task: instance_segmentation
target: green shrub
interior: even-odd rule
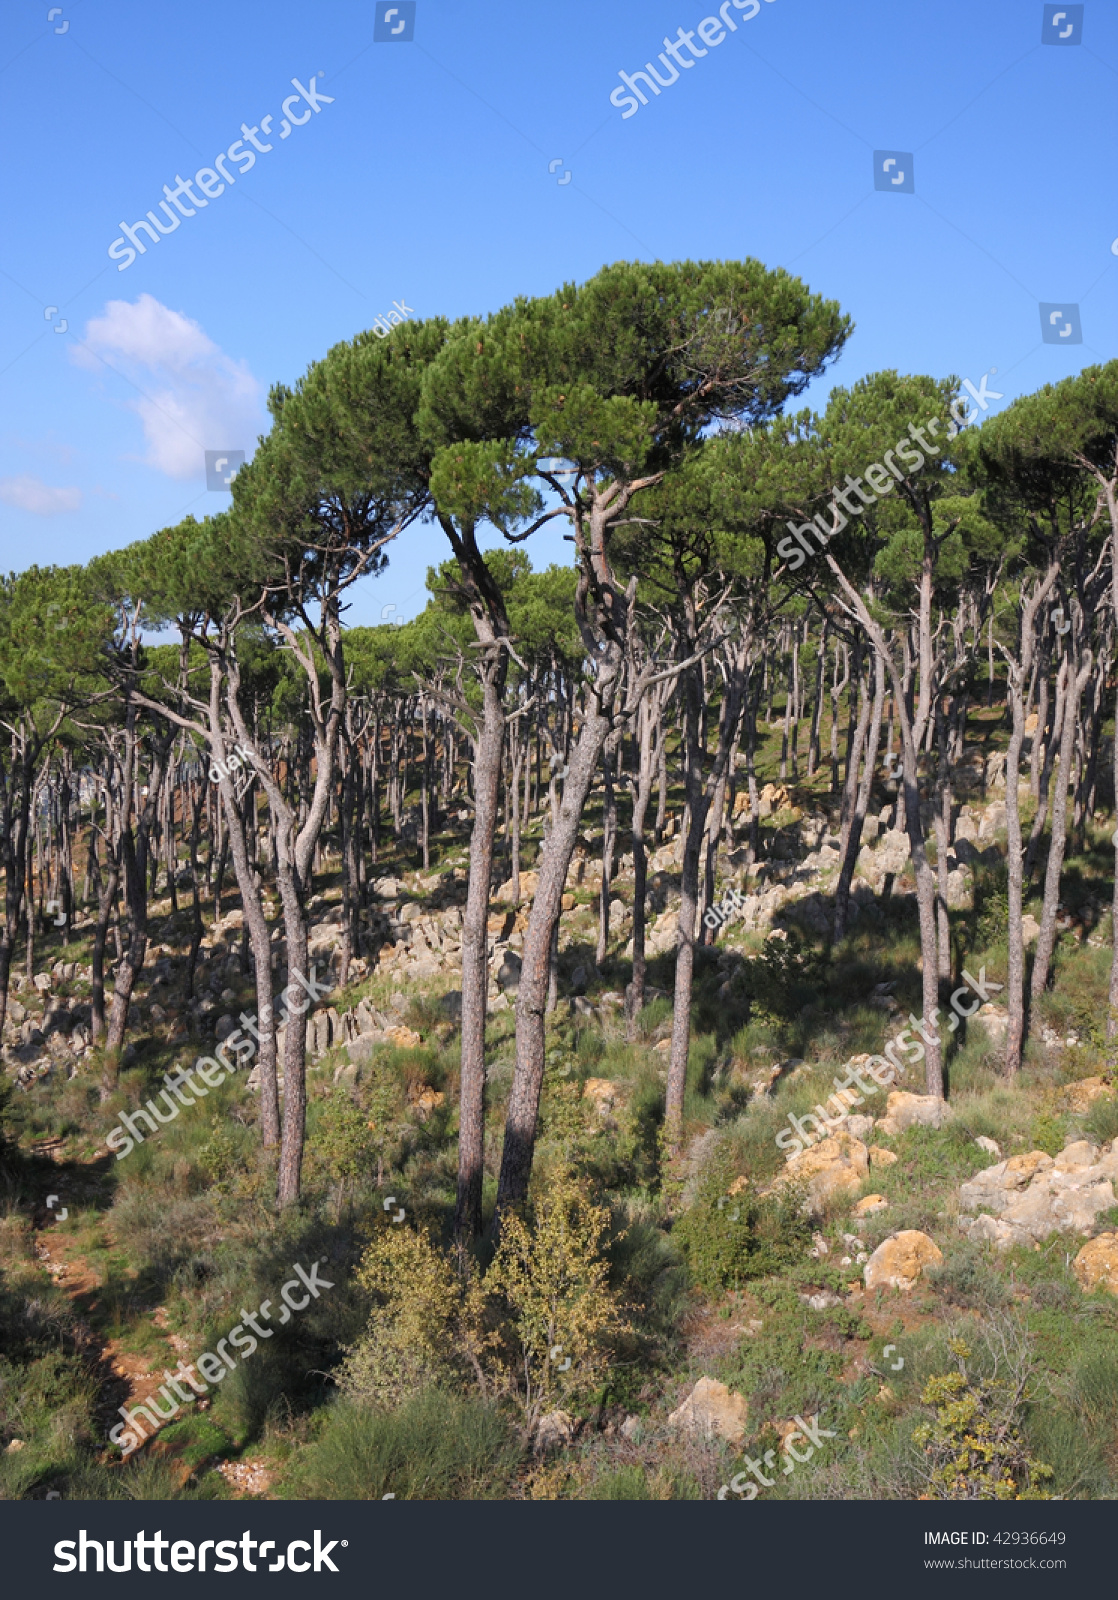
[[[635,1500],[651,1500],[653,1496],[650,1490],[645,1469],[635,1464],[622,1467],[614,1472],[605,1474],[596,1481],[589,1498],[606,1501]]]
[[[1030,1135],[1032,1147],[1054,1157],[1064,1149],[1066,1142],[1066,1120],[1062,1117],[1047,1113],[1041,1113],[1032,1121]]]
[[[1118,1095],[1113,1093],[1096,1099],[1091,1105],[1084,1122],[1085,1133],[1096,1143],[1100,1145],[1118,1138]]]
[[[723,1164],[716,1163],[703,1179],[695,1202],[676,1224],[672,1235],[683,1248],[693,1278],[709,1295],[771,1274],[801,1258],[811,1241],[811,1222],[802,1212],[802,1193],[791,1184],[765,1199],[758,1196],[750,1184],[734,1196],[728,1194],[729,1181]]]
[[[1000,1276],[988,1250],[967,1239],[952,1244],[942,1265],[930,1268],[927,1273],[928,1280],[947,1304],[968,1308],[984,1309],[1003,1306],[1011,1299],[1011,1289]]]
[[[295,1498],[333,1500],[379,1500],[389,1493],[401,1500],[482,1500],[507,1498],[521,1453],[507,1420],[481,1400],[429,1389],[412,1397],[394,1412],[377,1411],[344,1400],[329,1408],[319,1437],[298,1456],[289,1471],[282,1492]]]
[[[1021,1407],[1025,1392],[1020,1373],[982,1378],[967,1369],[971,1351],[961,1338],[952,1338],[949,1343],[956,1370],[929,1378],[920,1398],[924,1404],[935,1408],[935,1420],[921,1424],[913,1434],[914,1443],[923,1450],[927,1461],[926,1484],[928,1498],[938,1500],[1008,1500],[1053,1498],[1042,1486],[1054,1470],[1031,1455],[1021,1430]]]
[[[747,1005],[750,1017],[777,1022],[793,1018],[815,999],[826,974],[826,957],[807,946],[801,934],[793,927],[784,938],[774,934],[767,937],[759,955],[744,960],[731,979],[731,998],[741,998]]]

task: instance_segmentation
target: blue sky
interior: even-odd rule
[[[882,367],[982,379],[1009,399],[1116,354],[1118,6],[1101,0],[1063,7],[1018,0],[726,0],[732,33],[705,0],[417,0],[412,41],[374,43],[374,18],[389,2],[68,0],[49,21],[47,0],[4,0],[0,55],[3,233],[0,248],[0,566],[80,561],[181,519],[224,509],[229,496],[205,489],[204,449],[251,449],[266,424],[265,394],[402,301],[419,316],[488,313],[518,294],[541,294],[617,259],[744,258],[788,268],[851,314],[857,326],[840,360],[808,398]],[[240,138],[233,183],[122,271],[107,252],[122,231]],[[438,529],[415,529],[391,551],[388,571],[355,592],[351,621],[376,622],[387,606],[408,617],[423,606],[425,568],[449,553]],[[609,101],[621,81],[659,53],[710,15],[712,45],[634,115]],[[874,151],[911,152],[914,194],[874,190]],[[1082,344],[1042,344],[1040,305],[1079,307]],[[1045,15],[1062,9],[1079,43],[1044,46]],[[560,532],[548,532],[530,549],[535,565],[566,558]],[[273,147],[248,170],[241,124],[257,130]],[[311,112],[291,80],[330,102]],[[284,104],[304,122],[279,139]]]

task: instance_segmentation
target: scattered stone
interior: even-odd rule
[[[773,1182],[773,1189],[792,1183],[804,1184],[809,1202],[818,1204],[839,1193],[858,1190],[868,1175],[868,1153],[865,1145],[844,1131],[839,1132],[789,1157],[784,1170]]]
[[[591,1102],[601,1117],[606,1118],[612,1111],[618,1097],[618,1086],[609,1079],[588,1078],[583,1087],[583,1098]]]
[[[417,1089],[413,1088],[408,1091],[408,1103],[423,1122],[427,1121],[433,1112],[445,1102],[445,1094],[427,1085],[422,1085]]]
[[[226,1461],[218,1464],[216,1469],[232,1488],[242,1494],[257,1495],[265,1494],[271,1486],[275,1473],[262,1461]]]
[[[570,1445],[574,1440],[577,1429],[577,1422],[565,1410],[557,1409],[540,1417],[537,1427],[534,1444],[535,1451],[541,1454]]]
[[[500,990],[507,994],[514,994],[518,991],[522,966],[521,959],[514,951],[506,950],[496,976],[496,981]]]
[[[952,1117],[953,1113],[947,1102],[935,1096],[923,1096],[894,1090],[888,1097],[885,1117],[878,1119],[876,1125],[885,1135],[894,1136],[915,1125],[939,1129]]]
[[[1062,1103],[1072,1112],[1081,1114],[1086,1112],[1095,1100],[1110,1093],[1110,1088],[1100,1076],[1094,1076],[1079,1080],[1065,1087],[1061,1095]]]
[[[1009,1018],[1007,1009],[992,1002],[986,1002],[980,1007],[976,1018],[984,1027],[989,1044],[994,1047],[999,1046],[1004,1043],[1007,1035]]]
[[[423,1038],[417,1033],[404,1025],[398,1025],[386,1029],[386,1040],[399,1049],[415,1049],[421,1046]]]
[[[537,891],[539,882],[539,873],[534,871],[521,871],[519,875],[519,895],[521,900],[531,900]],[[495,898],[499,901],[505,901],[512,902],[514,897],[514,885],[511,877],[497,889]]]
[[[975,1140],[975,1144],[985,1152],[1001,1159],[1002,1152],[999,1145],[991,1138],[987,1136],[978,1136]]]
[[[858,1201],[854,1208],[854,1215],[860,1217],[872,1214],[887,1208],[888,1202],[881,1194],[871,1194]]]
[[[938,1247],[927,1235],[918,1230],[903,1230],[885,1241],[875,1250],[864,1268],[863,1276],[867,1290],[890,1288],[905,1292],[910,1291],[928,1267],[942,1264],[944,1258]]]
[[[1097,1287],[1103,1287],[1113,1294],[1118,1295],[1118,1233],[1105,1233],[1091,1240],[1082,1247],[1072,1264],[1072,1269],[1084,1292],[1090,1292]]]
[[[823,1291],[812,1295],[800,1294],[798,1297],[803,1304],[815,1311],[824,1311],[839,1306],[843,1303],[840,1297],[829,1291]]]
[[[732,1392],[718,1380],[703,1376],[696,1384],[688,1397],[668,1418],[668,1425],[681,1430],[698,1432],[709,1438],[716,1434],[735,1447],[745,1439],[748,1408],[745,1398]]]
[[[887,1148],[876,1145],[871,1145],[868,1150],[870,1166],[879,1168],[891,1166],[899,1160],[898,1156]]]
[[[1112,1146],[1105,1155],[1087,1141],[1075,1141],[1054,1160],[1043,1151],[1028,1152],[984,1169],[960,1187],[961,1229],[972,1238],[988,1241],[1000,1249],[1037,1243],[1055,1232],[1088,1234],[1099,1215],[1116,1205],[1114,1183],[1118,1178],[1118,1154]]]

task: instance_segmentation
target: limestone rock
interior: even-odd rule
[[[534,1444],[535,1451],[540,1454],[572,1444],[577,1430],[577,1422],[565,1411],[558,1409],[542,1416],[537,1425]]]
[[[876,1125],[885,1135],[895,1136],[911,1126],[917,1125],[938,1129],[953,1116],[953,1112],[945,1101],[935,1096],[922,1096],[901,1091],[894,1091],[889,1094],[886,1107],[886,1116],[878,1120]]]
[[[698,1432],[710,1439],[715,1433],[735,1447],[745,1439],[748,1408],[745,1398],[731,1391],[719,1381],[702,1376],[682,1405],[668,1417],[668,1424],[677,1429]]]
[[[1084,1291],[1089,1292],[1100,1285],[1118,1296],[1118,1233],[1108,1233],[1100,1235],[1083,1246],[1072,1264],[1072,1270]]]
[[[1055,1160],[1040,1150],[1019,1155],[980,1171],[960,1188],[960,1207],[965,1214],[986,1211],[987,1215],[961,1215],[960,1228],[972,1238],[987,1240],[1000,1249],[1038,1242],[1055,1232],[1085,1234],[1092,1230],[1099,1215],[1116,1205],[1114,1184],[1118,1179],[1118,1154],[1112,1146],[1105,1154],[1085,1140],[1070,1144]]]
[[[846,1132],[841,1131],[788,1158],[784,1170],[774,1182],[773,1189],[792,1183],[804,1184],[809,1201],[817,1203],[824,1201],[833,1195],[858,1189],[868,1175],[869,1161],[866,1145]]]
[[[994,1156],[997,1158],[1001,1158],[1002,1153],[999,1145],[993,1139],[986,1136],[978,1136],[975,1140],[976,1145],[985,1152]]]
[[[966,907],[969,903],[970,893],[970,880],[966,872],[961,869],[957,868],[949,871],[947,875],[947,903],[950,908],[954,909]]]
[[[419,1116],[420,1120],[425,1122],[435,1110],[445,1102],[445,1094],[432,1088],[428,1085],[420,1085],[409,1090],[408,1097],[408,1103],[411,1109]]]
[[[539,879],[539,873],[534,871],[521,871],[519,875],[519,892],[521,901],[532,899],[538,889]],[[496,899],[501,901],[513,902],[513,881],[511,877],[496,890]]]
[[[888,1203],[884,1196],[875,1193],[865,1196],[855,1205],[853,1214],[858,1217],[863,1217],[885,1209]]]
[[[907,832],[891,829],[882,835],[873,853],[873,859],[877,874],[881,876],[888,874],[896,876],[902,873],[910,857],[910,844]]]
[[[386,1030],[386,1040],[399,1049],[415,1049],[421,1046],[422,1042],[421,1036],[417,1033],[403,1025],[397,1025]]]
[[[1065,1087],[1061,1096],[1062,1101],[1070,1111],[1081,1114],[1086,1112],[1095,1100],[1111,1092],[1104,1080],[1099,1075],[1079,1080]]]
[[[609,1079],[590,1078],[585,1081],[583,1088],[583,1098],[591,1102],[599,1114],[604,1118],[611,1114],[618,1097],[618,1086]]]
[[[927,1235],[918,1230],[903,1230],[885,1241],[875,1250],[863,1270],[866,1289],[891,1288],[906,1292],[910,1291],[928,1267],[940,1265],[944,1259],[941,1251]]]
[[[869,1147],[868,1154],[871,1167],[881,1168],[893,1165],[899,1160],[895,1153],[881,1146],[874,1145]]]
[[[1008,1029],[1008,1009],[991,1002],[985,1002],[979,1009],[976,1019],[984,1027],[989,1043],[993,1046],[999,1046],[1004,1043]]]
[[[817,1311],[824,1311],[842,1305],[842,1301],[839,1296],[829,1291],[822,1291],[811,1295],[799,1294],[800,1301],[810,1309]]]
[[[522,963],[520,958],[514,951],[506,950],[496,975],[496,981],[499,989],[505,994],[515,994],[518,990],[520,980]]]

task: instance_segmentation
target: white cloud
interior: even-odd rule
[[[81,490],[75,487],[61,488],[51,487],[32,475],[24,475],[0,478],[0,500],[26,511],[41,515],[48,515],[79,511],[82,499]]]
[[[252,449],[263,420],[262,387],[243,361],[235,361],[214,344],[198,323],[144,293],[135,302],[109,301],[102,316],[89,321],[82,344],[71,347],[73,358],[82,368],[105,370],[101,357],[143,393],[126,403],[140,418],[147,444],[146,463],[176,480],[202,477],[205,449]]]

